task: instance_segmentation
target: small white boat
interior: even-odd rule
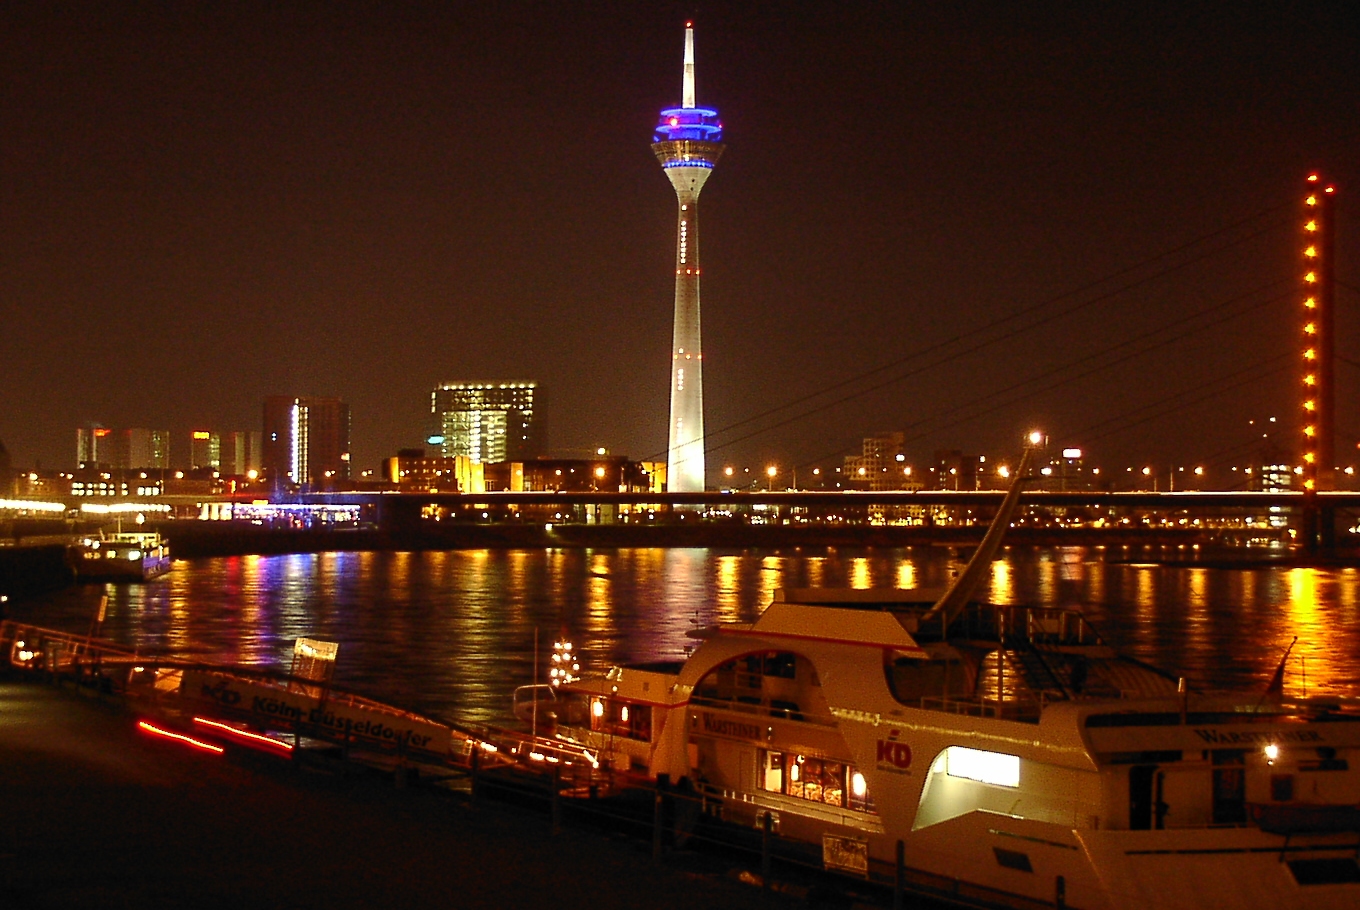
[[[147,581],[168,572],[173,567],[169,544],[155,532],[123,532],[119,531],[81,539],[69,548],[70,563],[78,581]]]
[[[1277,693],[1192,694],[1182,681],[1114,651],[1073,611],[971,603],[967,598],[996,552],[1020,491],[1015,485],[974,558],[948,591],[783,590],[755,622],[726,624],[694,633],[702,642],[683,663],[615,667],[603,676],[517,692],[517,706],[552,724],[555,736],[598,754],[601,765],[646,782],[664,778],[701,797],[707,814],[733,826],[764,827],[840,872],[892,882],[898,874],[908,889],[975,907],[1071,907],[1086,910],[1360,908],[1360,707],[1331,700],[1286,700]]]

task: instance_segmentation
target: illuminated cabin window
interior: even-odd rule
[[[965,778],[984,783],[1014,788],[1019,786],[1019,760],[1018,756],[953,746],[945,750],[936,760],[936,765],[944,763],[942,770],[950,776]]]
[[[652,732],[652,709],[651,705],[630,703],[615,699],[593,699],[590,713],[592,731],[641,741],[650,741]]]
[[[758,753],[757,785],[763,791],[781,794],[821,804],[863,812],[874,812],[874,807],[863,774],[847,763],[770,750],[760,749]]]
[[[1026,817],[1016,792],[1019,785],[1019,756],[952,746],[940,752],[931,764],[922,789],[921,799],[913,825],[914,831],[977,811],[1007,814],[1017,817]]]

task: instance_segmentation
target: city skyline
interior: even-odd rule
[[[674,250],[668,196],[637,136],[674,96],[674,32],[692,17],[703,35],[704,88],[743,129],[724,157],[723,191],[707,203],[706,387],[710,466],[837,459],[877,432],[904,431],[912,448],[996,452],[1032,425],[1113,465],[1244,460],[1256,419],[1299,423],[1294,391],[1297,192],[1304,174],[1316,168],[1337,185],[1337,461],[1354,457],[1357,433],[1356,192],[1358,14],[1344,4],[1193,5],[1132,13],[1074,6],[1029,13],[988,7],[739,10],[609,4],[569,12],[516,4],[492,14],[417,4],[394,10],[307,12],[247,3],[229,10],[155,13],[92,6],[77,17],[33,5],[4,14],[5,220],[0,277],[7,313],[0,339],[0,435],[17,469],[66,465],[74,426],[253,429],[260,400],[281,390],[351,402],[355,474],[422,438],[421,400],[447,375],[534,375],[553,391],[554,448],[654,458],[667,449],[661,424],[672,291],[664,265]]]

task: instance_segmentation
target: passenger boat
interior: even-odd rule
[[[158,577],[171,569],[172,561],[169,544],[156,532],[126,532],[118,531],[82,538],[69,548],[70,563],[78,581],[122,581],[143,582]]]
[[[614,667],[606,675],[517,692],[516,706],[554,724],[555,736],[593,751],[604,765],[640,782],[664,780],[698,796],[708,815],[732,825],[770,829],[780,844],[800,846],[828,867],[976,907],[1171,908],[1360,908],[1360,709],[1331,699],[1285,699],[1277,692],[1213,695],[1190,691],[1183,681],[1115,651],[1075,612],[970,602],[1017,505],[1021,481],[1017,478],[972,560],[945,593],[884,590],[781,590],[756,621],[698,630],[699,645],[684,662]]]

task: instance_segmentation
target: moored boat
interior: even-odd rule
[[[126,581],[139,582],[153,579],[168,572],[173,565],[169,544],[156,532],[125,532],[119,531],[79,539],[68,550],[71,566],[78,581]]]
[[[1277,690],[1218,694],[1191,691],[1185,682],[1115,651],[1077,612],[971,602],[970,596],[1000,543],[1020,495],[1017,481],[971,562],[948,591],[785,590],[753,622],[725,624],[695,633],[701,643],[683,663],[614,667],[606,674],[520,694],[559,738],[593,751],[604,765],[637,779],[682,782],[702,798],[709,814],[732,826],[768,827],[779,839],[818,850],[827,868],[891,881],[898,874],[908,887],[972,906],[1130,908],[1360,907],[1360,707],[1326,699],[1286,699]]]

